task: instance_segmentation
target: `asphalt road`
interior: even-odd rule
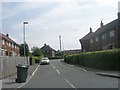
[[[89,71],[85,71],[87,70],[80,68],[82,69],[78,69],[72,66],[65,63],[61,62],[58,60],[51,60],[50,63],[50,65],[40,65],[33,77],[23,86],[20,88],[118,88],[118,79],[116,78],[108,77],[97,75],[93,72]]]

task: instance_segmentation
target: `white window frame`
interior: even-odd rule
[[[9,46],[9,41],[7,41],[7,46]]]
[[[12,42],[12,48],[14,48],[14,44]]]
[[[96,42],[98,41],[98,36],[95,38]]]
[[[9,41],[9,46],[10,48],[11,44]]]
[[[90,39],[90,43],[92,44],[93,43],[93,39]]]
[[[103,34],[102,37],[103,40],[106,39],[106,34]]]
[[[16,45],[14,45],[15,50],[16,49]]]
[[[4,46],[5,44],[5,40],[3,38],[2,43]]]
[[[110,37],[114,37],[115,35],[115,31],[113,30],[111,30],[109,34],[110,34]]]

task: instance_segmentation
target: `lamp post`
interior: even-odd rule
[[[26,65],[25,58],[25,52],[26,54],[25,49],[25,24],[28,24],[28,22],[23,22],[23,36],[24,48],[24,61]]]

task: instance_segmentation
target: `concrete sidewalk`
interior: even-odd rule
[[[95,69],[83,66],[77,65],[68,64],[71,65],[77,68],[78,69],[80,69],[84,71],[88,71],[93,72],[97,75],[107,76],[107,77],[120,78],[120,71],[113,71],[107,70]]]
[[[4,90],[5,88],[14,88],[14,89],[17,88],[22,85],[23,83],[17,83],[15,81],[16,78],[17,78],[17,75],[15,75],[2,80],[2,88],[3,88],[3,90]],[[29,69],[28,69],[28,76],[26,81],[29,80],[29,78],[31,77],[32,74],[32,75],[36,68],[38,67],[38,64],[35,64],[35,65],[29,66]],[[25,83],[25,82],[24,82]]]
[[[116,72],[113,71],[109,72],[96,72],[97,75],[108,76],[109,77],[120,78],[120,72]]]

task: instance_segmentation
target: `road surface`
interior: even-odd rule
[[[50,63],[50,65],[40,65],[33,77],[23,86],[20,88],[75,88],[73,89],[80,88],[118,88],[118,79],[116,78],[108,77],[97,75],[93,72],[89,71],[85,71],[87,70],[81,68],[77,68],[68,64],[64,63],[65,62],[61,62],[58,60],[51,60]]]

